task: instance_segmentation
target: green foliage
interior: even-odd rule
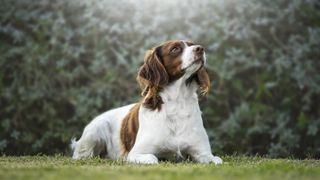
[[[136,101],[139,97],[139,88],[135,80],[136,73],[143,60],[144,52],[149,48],[169,39],[191,39],[205,46],[207,51],[208,61],[207,67],[212,79],[212,90],[208,97],[201,102],[205,124],[212,143],[213,151],[222,154],[264,154],[274,157],[320,157],[320,112],[319,108],[320,96],[320,47],[320,4],[317,0],[271,1],[236,0],[224,1],[215,0],[191,1],[165,1],[145,0],[141,1],[81,0],[44,0],[40,1],[24,0],[2,0],[0,10],[0,151],[4,154],[43,154],[67,153],[69,141],[72,136],[79,137],[83,128],[93,117],[106,110]]]

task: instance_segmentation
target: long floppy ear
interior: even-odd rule
[[[137,79],[140,85],[143,90],[141,95],[146,97],[143,103],[144,106],[152,110],[158,109],[159,111],[161,108],[161,104],[163,104],[163,102],[161,98],[158,94],[158,93],[164,86],[168,84],[169,80],[169,77],[159,57],[158,52],[158,48],[153,48],[155,49],[148,50],[145,55],[144,59],[144,63],[140,69],[138,73]]]
[[[200,93],[203,96],[207,95],[210,89],[210,81],[209,76],[207,72],[204,67],[201,67],[197,72],[187,79],[186,83],[187,85],[193,82],[194,81],[199,85]]]
[[[196,80],[200,87],[200,94],[204,96],[208,94],[210,89],[211,84],[209,76],[207,72],[203,66],[200,70],[199,69],[196,75]]]

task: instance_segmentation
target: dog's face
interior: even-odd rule
[[[183,77],[186,80],[195,79],[201,87],[204,83],[206,87],[202,88],[207,92],[210,84],[208,76],[206,72],[203,67],[206,60],[204,48],[189,41],[175,40],[164,42],[164,43],[148,51],[147,52],[144,59],[144,63],[140,69],[137,79],[143,89],[142,95],[146,97],[144,104],[146,107],[152,109],[152,110],[161,108],[162,101],[160,97],[158,96],[158,92],[170,84],[179,79]]]
[[[169,83],[173,81],[178,79],[184,75],[189,76],[193,73],[197,71],[203,65],[205,61],[205,57],[204,48],[189,41],[172,40],[164,43],[156,48],[154,50],[167,73],[169,78]]]

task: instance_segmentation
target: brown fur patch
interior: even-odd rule
[[[138,103],[132,107],[129,112],[125,117],[122,122],[120,132],[120,137],[122,145],[122,154],[125,155],[130,151],[133,146],[135,142],[139,126],[138,116],[141,103]]]
[[[211,84],[208,73],[207,72],[203,66],[199,71],[198,69],[197,75],[197,79],[196,79],[200,87],[200,91],[201,95],[207,95],[210,89]]]
[[[169,42],[161,46],[161,58],[168,74],[169,76],[169,83],[174,81],[180,78],[184,73],[185,72],[181,69],[182,61],[181,57],[184,49],[185,48],[183,42],[179,41],[169,41]],[[176,49],[173,53],[172,51],[174,47]]]
[[[142,95],[146,97],[143,103],[144,106],[152,110],[160,110],[161,108],[161,104],[163,103],[161,97],[157,95],[160,89],[168,84],[168,80],[169,78],[165,68],[160,59],[159,60],[158,49],[156,48],[153,49],[148,51],[147,52],[144,59],[144,63],[140,69],[137,78],[137,80],[143,89]]]
[[[200,87],[200,94],[204,96],[207,95],[210,89],[211,84],[208,73],[204,67],[201,67],[198,71],[187,80],[186,83],[187,84],[191,83],[192,81],[196,81]]]

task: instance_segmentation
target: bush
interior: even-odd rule
[[[276,2],[245,0],[222,1],[216,0],[190,1],[166,1],[162,2],[154,0],[132,1],[95,0],[91,1],[77,0],[73,1],[51,0],[34,1],[30,0],[3,0],[0,9],[0,64],[0,120],[0,152],[10,155],[67,153],[69,141],[72,136],[79,137],[83,128],[93,117],[106,110],[133,102],[139,99],[139,88],[135,80],[136,73],[143,60],[144,52],[149,48],[169,39],[191,39],[205,46],[207,50],[208,60],[207,68],[212,78],[212,90],[208,97],[201,102],[205,124],[215,152],[222,154],[257,154],[275,157],[320,157],[320,113],[319,109],[320,91],[319,59],[320,55],[320,4],[315,0],[281,0]]]

